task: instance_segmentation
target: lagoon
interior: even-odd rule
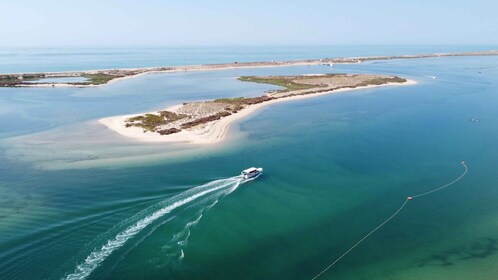
[[[494,57],[457,57],[408,60],[377,61],[348,65],[225,70],[208,72],[148,75],[95,88],[0,88],[0,214],[0,278],[13,279],[49,278],[60,279],[76,272],[76,266],[129,228],[167,206],[170,200],[181,201],[184,192],[220,179],[231,178],[249,166],[263,166],[266,173],[257,180],[240,185],[230,180],[227,186],[173,209],[154,220],[106,257],[89,275],[89,279],[171,278],[180,279],[310,279],[317,273],[395,210],[407,195],[445,184],[461,173],[460,160],[467,160],[470,172],[460,183],[415,204],[360,246],[332,270],[323,275],[323,279],[456,279],[489,279],[497,273],[498,230],[497,149],[498,59]],[[95,120],[107,116],[152,111],[183,101],[258,95],[273,86],[238,82],[236,78],[243,75],[293,75],[325,72],[390,74],[417,80],[419,84],[411,87],[381,88],[313,98],[269,106],[232,126],[226,143],[207,147],[137,143],[118,136],[98,125]]]

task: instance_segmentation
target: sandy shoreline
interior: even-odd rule
[[[224,70],[232,69],[251,68],[283,67],[320,65],[329,66],[336,64],[343,64],[360,63],[368,61],[377,60],[408,59],[445,57],[460,56],[494,56],[498,55],[498,50],[488,50],[490,51],[474,52],[444,53],[409,55],[383,56],[345,57],[280,61],[241,62],[213,64],[173,66],[147,67],[112,69],[91,70],[75,71],[53,72],[45,72],[37,73],[33,72],[19,73],[0,74],[0,78],[3,76],[13,76],[29,74],[34,75],[49,75],[54,77],[77,76],[82,76],[86,74],[97,74],[110,71],[119,72],[120,77],[115,77],[107,82],[98,84],[82,84],[60,83],[23,83],[12,85],[6,85],[12,87],[94,87],[101,86],[128,79],[150,74],[188,72]]]
[[[315,97],[330,94],[373,88],[388,86],[398,86],[413,85],[417,83],[415,80],[408,80],[404,83],[391,83],[380,85],[371,85],[354,88],[344,88],[331,91],[312,94],[292,96],[276,99],[253,105],[251,105],[235,114],[223,118],[219,120],[208,123],[199,128],[191,129],[185,129],[177,133],[166,135],[159,135],[158,133],[146,132],[141,128],[137,127],[125,127],[125,120],[131,117],[137,116],[142,114],[137,114],[117,116],[99,119],[98,122],[115,132],[123,136],[133,139],[146,142],[178,142],[194,144],[212,144],[222,142],[226,137],[229,126],[233,123],[264,107],[281,102]],[[173,112],[182,105],[176,105],[165,109]]]
[[[317,60],[312,60],[308,61],[301,61],[281,62],[270,64],[267,62],[248,63],[248,66],[242,63],[238,65],[236,64],[231,64],[209,65],[211,64],[201,65],[173,66],[172,69],[162,70],[157,70],[154,68],[138,68],[131,68],[121,69],[119,70],[132,71],[140,71],[145,70],[144,72],[116,78],[102,84],[82,84],[60,83],[42,83],[38,84],[34,83],[30,84],[28,83],[15,85],[15,87],[39,87],[43,88],[50,87],[76,87],[80,88],[104,86],[125,80],[137,78],[145,75],[154,74],[176,73],[185,72],[218,71],[217,70],[243,69],[254,68],[266,68],[281,67],[304,66],[320,65],[321,61]],[[97,73],[100,71],[107,71],[105,70],[90,70],[88,71],[82,71],[82,73]],[[337,62],[337,64],[351,64],[354,62]],[[69,72],[60,72],[63,73],[71,73]],[[76,70],[74,73],[78,73]]]

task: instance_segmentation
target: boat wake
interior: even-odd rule
[[[134,237],[148,226],[167,214],[168,214],[181,207],[190,212],[194,211],[194,219],[190,219],[181,230],[174,234],[170,241],[162,248],[170,263],[172,259],[176,263],[181,262],[184,256],[183,249],[187,244],[187,241],[190,235],[190,229],[199,222],[205,212],[215,205],[221,198],[229,194],[238,188],[242,184],[250,180],[245,180],[240,176],[236,176],[230,178],[217,180],[190,189],[167,199],[142,211],[136,215],[120,223],[120,228],[124,223],[129,225],[123,230],[116,234],[115,237],[107,239],[107,242],[98,249],[93,250],[82,263],[77,266],[73,273],[66,275],[64,279],[85,279],[110,255],[115,251],[120,248],[129,240]],[[176,218],[177,217],[173,216],[156,226],[149,232],[147,236],[151,234],[156,228]],[[135,246],[144,239],[143,237]]]
[[[207,198],[197,204],[202,205],[208,205],[203,207],[196,211],[196,214],[191,216],[193,218],[187,222],[183,228],[177,232],[173,234],[172,238],[161,248],[160,256],[155,257],[157,258],[159,263],[157,266],[162,268],[167,267],[171,269],[175,269],[182,261],[184,257],[184,253],[183,249],[188,245],[188,240],[191,233],[191,229],[199,223],[203,216],[203,214],[217,204],[220,198],[219,196],[213,196]],[[198,208],[198,205],[193,208]]]

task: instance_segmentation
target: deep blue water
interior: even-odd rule
[[[498,57],[450,57],[425,59],[378,61],[352,65],[289,67],[149,75],[96,88],[0,88],[0,279],[59,279],[72,274],[93,279],[310,279],[400,206],[406,196],[443,185],[462,173],[461,160],[467,160],[470,172],[458,184],[411,204],[394,220],[372,236],[320,279],[492,279],[497,274],[498,248],[498,172],[498,128]],[[228,142],[208,147],[137,143],[116,135],[97,124],[96,119],[108,116],[155,110],[185,101],[211,99],[219,97],[259,95],[273,86],[238,82],[235,78],[241,75],[278,75],[320,73],[326,72],[394,74],[417,80],[417,85],[363,90],[282,103],[267,107],[231,127]],[[258,180],[240,185],[234,176],[248,166],[263,166],[266,173]],[[395,54],[409,50],[358,48],[362,55]],[[344,50],[344,56],[356,56],[355,50]],[[288,49],[290,59],[301,55]],[[100,260],[95,267],[84,260]],[[275,55],[270,49],[260,57]],[[25,67],[20,59],[16,67]]]

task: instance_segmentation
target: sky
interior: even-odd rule
[[[498,0],[485,0],[463,1],[435,0],[431,1],[383,0],[368,1],[362,0],[286,0],[259,0],[245,1],[213,0],[209,1],[195,0],[134,0],[102,0],[66,1],[50,0],[0,0],[0,47],[19,46],[29,47],[44,46],[147,46],[224,45],[434,45],[498,45]]]

